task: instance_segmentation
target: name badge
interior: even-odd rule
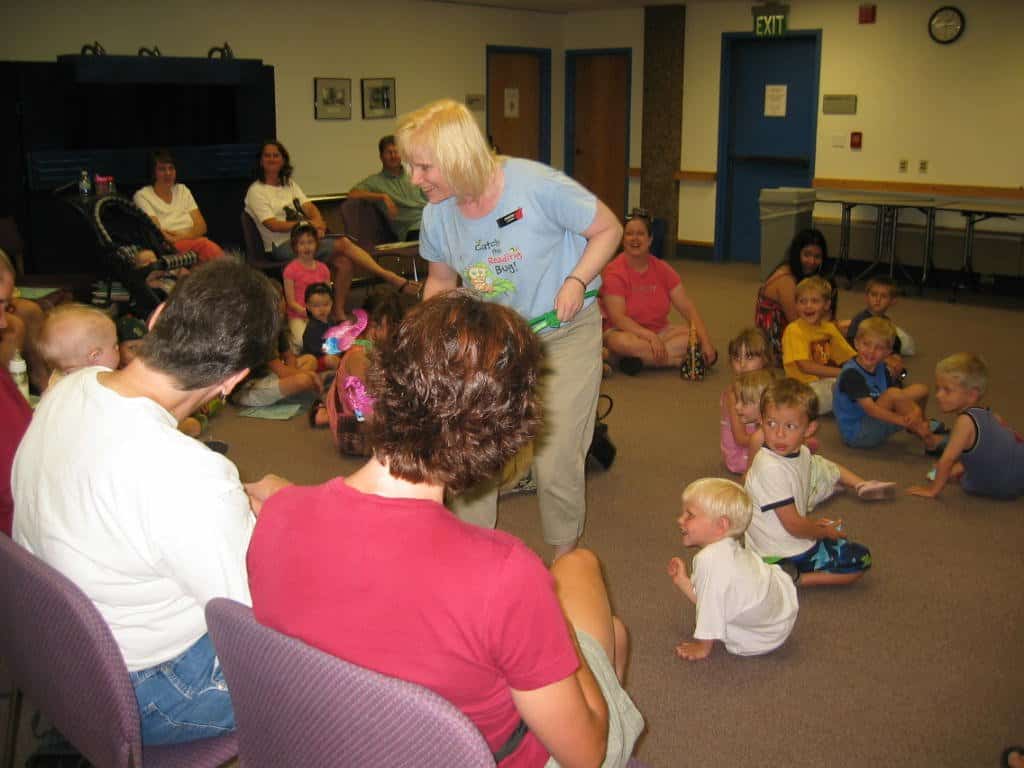
[[[514,223],[515,222],[524,218],[523,208],[519,208],[514,211],[499,217],[496,221],[499,227],[502,228]]]

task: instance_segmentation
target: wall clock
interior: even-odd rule
[[[956,41],[963,34],[965,27],[965,18],[963,13],[959,8],[952,6],[944,6],[937,9],[931,16],[928,23],[928,30],[930,37],[938,44],[950,44]]]

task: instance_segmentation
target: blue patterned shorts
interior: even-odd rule
[[[870,569],[872,562],[870,551],[864,545],[845,539],[834,540],[822,539],[815,543],[810,549],[799,555],[779,560],[780,563],[790,563],[801,573],[819,572],[844,574],[862,572]]]

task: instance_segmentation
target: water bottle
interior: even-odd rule
[[[19,352],[16,351],[9,364],[9,372],[14,382],[26,400],[29,400],[29,385],[26,361],[22,357]]]
[[[83,199],[91,196],[92,186],[89,175],[88,170],[82,170],[80,173],[80,177],[78,183],[78,190],[80,195]]]

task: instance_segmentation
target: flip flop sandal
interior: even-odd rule
[[[881,500],[894,498],[896,494],[896,483],[890,482],[871,480],[866,480],[854,487],[858,497],[865,500]]]

